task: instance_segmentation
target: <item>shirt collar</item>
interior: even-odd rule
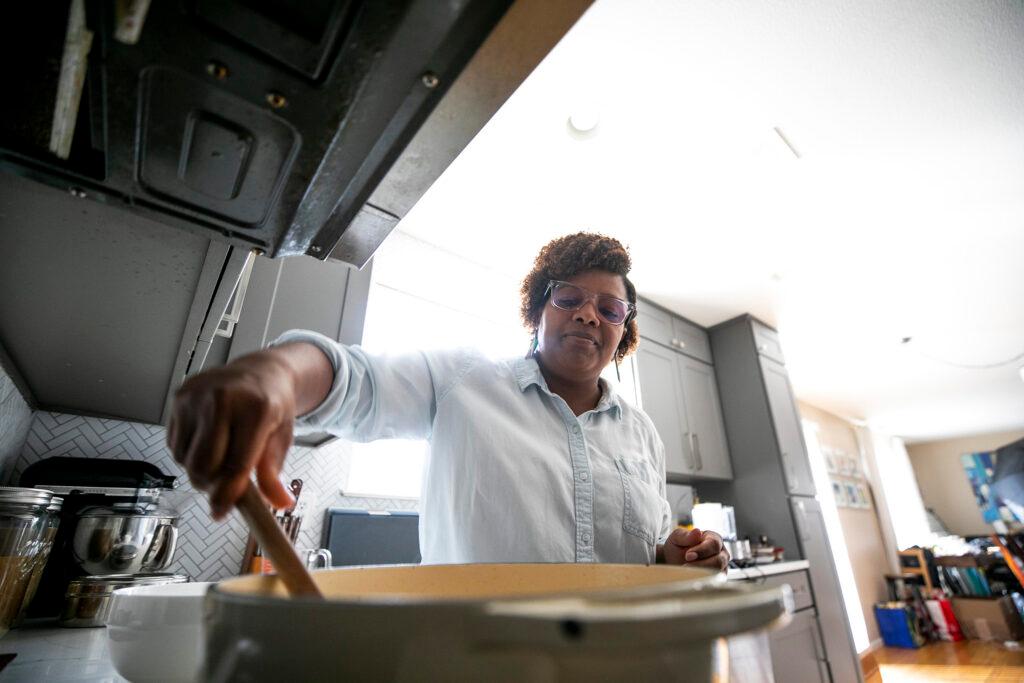
[[[525,392],[530,385],[537,385],[544,393],[552,394],[542,374],[535,358],[531,357],[520,358],[513,360],[513,370],[521,391]],[[602,393],[598,403],[593,412],[598,413],[611,410],[615,412],[617,418],[622,419],[622,409],[619,397],[612,386],[603,378],[598,378]]]

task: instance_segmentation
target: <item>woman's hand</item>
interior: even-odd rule
[[[168,426],[168,444],[175,458],[185,469],[196,488],[208,492],[214,519],[223,518],[241,496],[254,470],[260,490],[272,505],[281,508],[295,502],[279,475],[291,444],[294,418],[318,405],[329,390],[333,376],[330,362],[315,346],[300,343],[282,346],[248,355],[225,366],[200,373],[186,380],[176,393]]]
[[[681,528],[677,528],[671,532],[664,545],[657,547],[657,561],[662,563],[702,567],[722,571],[727,569],[730,558],[728,553],[724,548],[723,541],[717,533],[710,531],[701,531],[695,528],[688,531]]]

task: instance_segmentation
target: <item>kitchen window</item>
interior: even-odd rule
[[[371,354],[391,354],[423,350],[474,347],[493,359],[525,355],[530,339],[519,319],[519,283],[514,277],[459,257],[396,230],[374,258],[372,283],[369,295],[362,345]],[[345,495],[396,498],[419,498],[428,449],[426,441],[412,440],[383,440],[367,444],[354,444]],[[522,273],[527,273],[529,264],[522,264]]]

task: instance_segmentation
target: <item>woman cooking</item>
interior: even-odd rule
[[[522,286],[522,318],[534,335],[527,357],[495,362],[469,349],[378,358],[310,332],[290,331],[271,347],[188,379],[177,393],[168,430],[169,446],[198,488],[208,491],[215,517],[223,517],[242,494],[254,469],[261,492],[277,507],[288,506],[292,498],[278,476],[292,442],[293,430],[327,431],[354,442],[388,438],[426,439],[431,444],[419,511],[423,563],[512,562],[616,562],[685,564],[724,569],[729,559],[716,533],[673,529],[671,510],[665,498],[664,447],[647,415],[619,398],[599,373],[612,361],[618,363],[637,346],[636,291],[627,277],[632,261],[619,241],[597,234],[580,233],[553,240],[542,249]]]

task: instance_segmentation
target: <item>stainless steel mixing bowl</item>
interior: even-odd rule
[[[178,517],[165,511],[145,511],[137,509],[120,510],[114,508],[101,507],[87,509],[79,514],[72,542],[74,557],[84,573],[95,575],[118,574],[133,574],[143,572],[160,572],[169,566],[176,546]]]

